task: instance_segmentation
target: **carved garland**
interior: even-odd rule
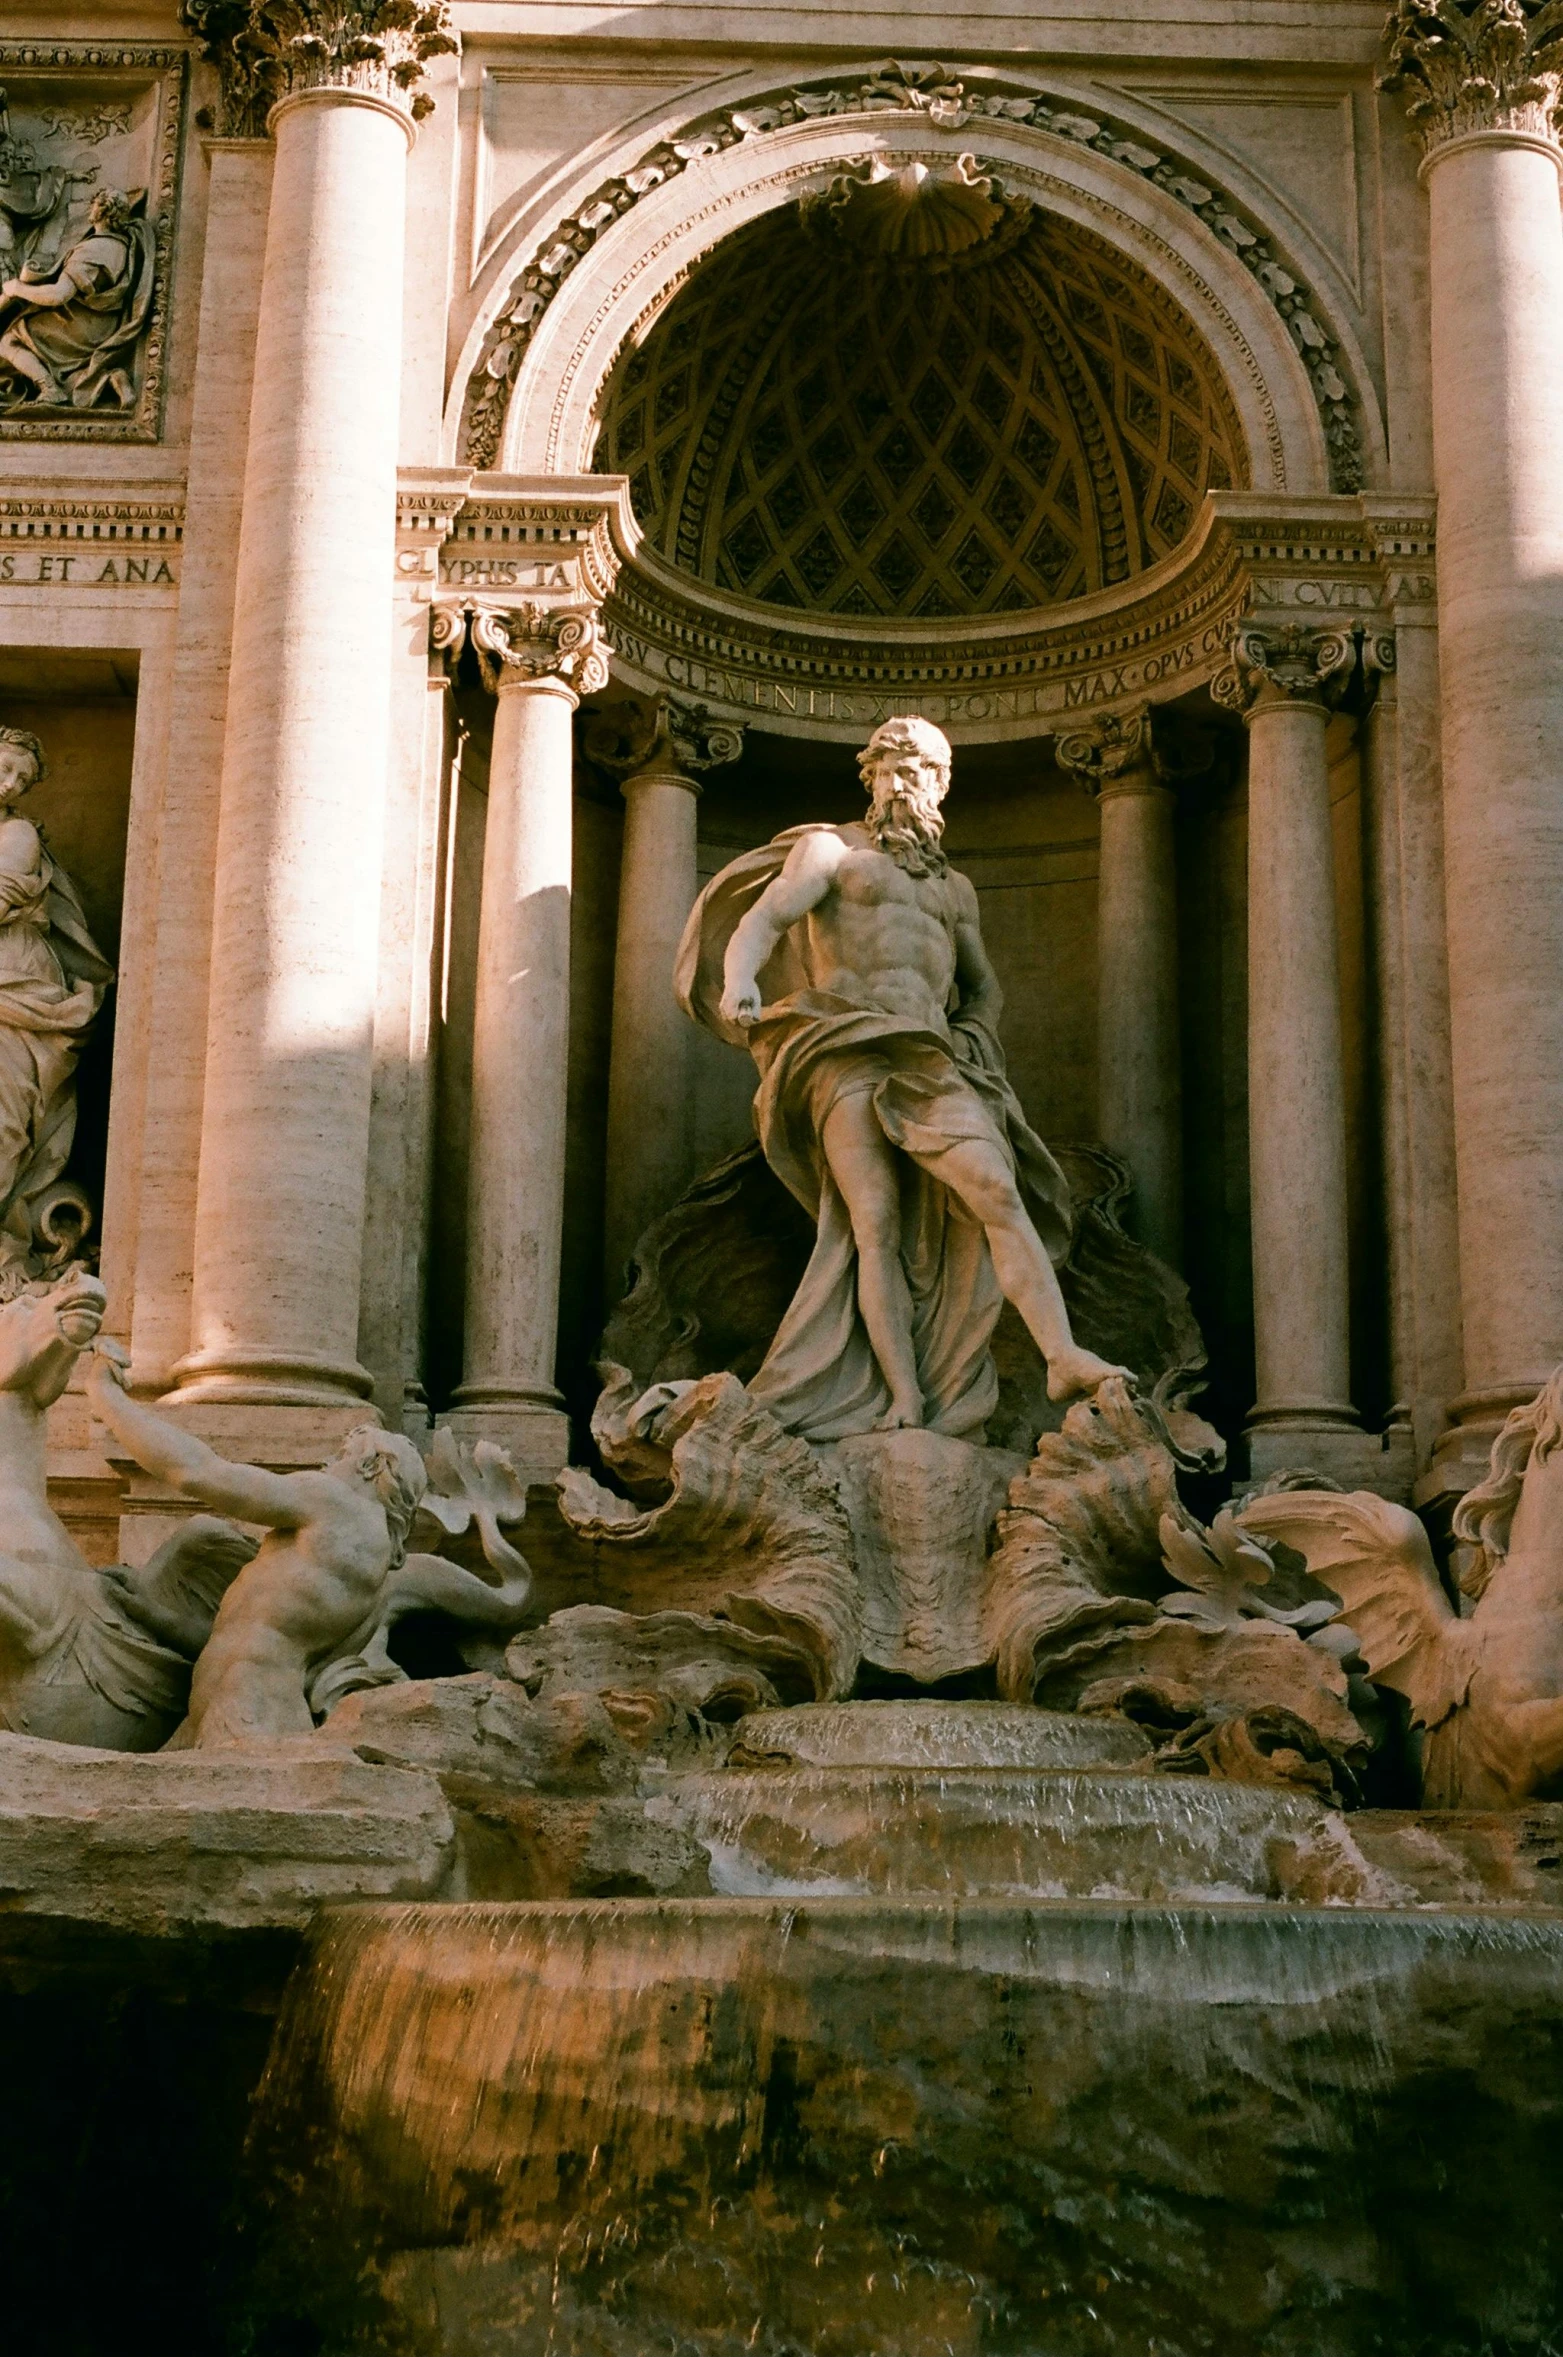
[[[1167,192],[1221,237],[1256,280],[1285,323],[1308,371],[1328,447],[1331,487],[1341,493],[1362,487],[1363,459],[1358,405],[1341,371],[1339,347],[1316,317],[1311,290],[1282,264],[1274,245],[1231,196],[1182,171],[1176,160],[1145,146],[1130,128],[1105,117],[1055,109],[1039,94],[974,90],[939,67],[885,64],[865,80],[785,92],[705,116],[675,137],[658,143],[631,170],[606,182],[547,234],[522,272],[492,329],[468,390],[462,448],[469,464],[491,469],[499,457],[509,402],[527,348],[558,288],[610,226],[660,185],[707,157],[805,120],[860,113],[923,113],[937,128],[955,130],[978,118],[1029,125],[1106,155]]]

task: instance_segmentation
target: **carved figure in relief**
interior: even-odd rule
[[[1438,1576],[1425,1530],[1415,1515],[1370,1493],[1287,1492],[1252,1499],[1238,1517],[1245,1529],[1268,1542],[1281,1541],[1302,1553],[1314,1578],[1338,1593],[1372,1680],[1405,1696],[1421,1740],[1422,1800],[1427,1807],[1504,1808],[1563,1795],[1563,1372],[1561,1366],[1532,1402],[1512,1412],[1493,1446],[1489,1477],[1462,1500],[1454,1519],[1455,1538],[1464,1545],[1458,1580],[1471,1617],[1458,1617]]]
[[[797,827],[724,869],[697,901],[679,951],[675,984],[684,1009],[731,1044],[748,1046],[761,1073],[755,1121],[768,1162],[817,1222],[817,1240],[805,1276],[750,1390],[784,1428],[814,1442],[904,1426],[978,1438],[998,1395],[989,1343],[1004,1298],[1013,1302],[1046,1358],[1053,1399],[1089,1391],[1117,1369],[1074,1342],[1055,1271],[1070,1244],[1069,1188],[1056,1162],[1025,1122],[996,1037],[1001,994],[981,938],[975,890],[939,849],[952,754],[943,733],[921,718],[895,718],[879,727],[859,761],[871,808],[862,823]]]
[[[143,1567],[100,1569],[88,1564],[47,1500],[45,1413],[64,1391],[80,1354],[97,1336],[104,1312],[105,1291],[95,1277],[75,1269],[50,1285],[19,1293],[0,1307],[0,1727],[16,1733],[116,1750],[146,1751],[160,1747],[185,1715],[193,1661],[204,1643],[224,1590],[255,1552],[254,1543],[232,1522],[194,1516]]]
[[[151,312],[156,266],[156,240],[144,213],[145,191],[129,195],[103,189],[92,198],[84,231],[51,269],[28,263],[0,285],[0,408],[32,403],[90,410],[107,396],[124,409],[135,405],[134,354]]]
[[[496,1585],[444,1557],[407,1552],[407,1539],[429,1483],[422,1457],[405,1437],[370,1424],[349,1433],[336,1460],[324,1467],[285,1474],[225,1459],[193,1435],[128,1395],[124,1355],[104,1345],[95,1358],[87,1389],[96,1414],[143,1469],[201,1502],[266,1530],[258,1552],[224,1597],[192,1680],[188,1718],[174,1739],[174,1748],[241,1748],[311,1731],[317,1717],[348,1690],[401,1677],[384,1646],[391,1624],[410,1610],[440,1611],[468,1623],[509,1631],[523,1618],[531,1582],[525,1560],[500,1537],[491,1515],[477,1516],[486,1557],[502,1577]]]
[[[28,1276],[42,1273],[33,1255],[47,1228],[50,1197],[69,1157],[76,1121],[75,1066],[114,973],[92,938],[70,875],[54,861],[41,831],[15,807],[45,774],[42,745],[29,732],[0,727],[0,1279],[7,1267]]]
[[[77,172],[59,165],[41,165],[31,144],[13,134],[6,90],[0,88],[0,277],[9,278],[38,253],[52,224],[68,204],[72,187],[95,178],[96,167]]]

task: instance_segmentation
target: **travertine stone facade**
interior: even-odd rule
[[[1558,35],[1530,0],[1339,6],[1305,29],[1268,0],[1231,23],[913,12],[892,62],[868,20],[681,6],[528,15],[495,1],[119,0],[106,11],[21,13],[0,44],[0,722],[73,748],[31,798],[58,835],[91,745],[131,744],[128,818],[90,836],[85,890],[118,908],[116,984],[80,1064],[70,1179],[91,1201],[110,1326],[132,1351],[131,1388],[239,1457],[300,1465],[370,1413],[426,1445],[434,1421],[507,1445],[532,1479],[553,1475],[598,1390],[590,1361],[641,1234],[750,1130],[748,1071],[677,1011],[673,952],[701,887],[787,828],[855,817],[852,753],[893,713],[921,713],[954,745],[945,843],[976,891],[1019,1102],[1051,1144],[1105,1144],[1129,1165],[1128,1227],[1187,1277],[1211,1355],[1212,1410],[1260,1472],[1298,1464],[1433,1499],[1466,1487],[1498,1420],[1563,1358],[1563,883],[1554,818],[1563,567],[1563,238],[1558,205]],[[144,1555],[170,1506],[69,1392],[51,1414],[56,1473],[88,1524]]]

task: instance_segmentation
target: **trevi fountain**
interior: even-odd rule
[[[1563,23],[1551,0],[1395,0],[1049,13],[588,0],[22,0],[0,39],[0,2313],[27,2357],[1540,2357],[1563,2349]]]

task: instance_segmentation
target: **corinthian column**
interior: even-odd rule
[[[1098,798],[1101,832],[1098,895],[1098,1129],[1102,1142],[1127,1161],[1135,1184],[1129,1217],[1139,1239],[1174,1266],[1182,1261],[1182,1137],[1174,837],[1175,798],[1166,780],[1205,764],[1195,759],[1177,763],[1163,723],[1143,707],[1122,716],[1105,716],[1086,729],[1060,738],[1055,748],[1059,765],[1081,779]]]
[[[526,1479],[549,1479],[568,1458],[568,1425],[554,1380],[565,1176],[572,870],[573,716],[580,695],[605,685],[609,670],[592,615],[522,607],[476,611],[470,624],[486,682],[497,697],[485,832],[474,1022],[463,1377],[450,1421],[466,1438],[500,1441]]]
[[[1497,1419],[1536,1388],[1563,1355],[1563,731],[1563,253],[1556,118],[1563,35],[1556,11],[1525,0],[1446,0],[1437,12],[1403,2],[1391,20],[1388,86],[1400,88],[1426,151],[1421,173],[1428,191],[1444,818],[1465,1393],[1454,1408],[1470,1427],[1462,1451],[1474,1469]]]
[[[1326,743],[1329,714],[1356,668],[1356,641],[1350,634],[1293,627],[1248,628],[1234,637],[1231,666],[1212,684],[1216,699],[1243,714],[1250,740],[1248,806],[1249,1138],[1257,1400],[1250,1419],[1252,1469],[1259,1475],[1283,1463],[1333,1471],[1331,1435],[1358,1426],[1350,1395],[1346,1131],[1333,852]]]
[[[743,748],[741,728],[713,720],[705,708],[665,697],[649,710],[634,706],[614,708],[595,718],[584,742],[594,763],[621,772],[626,811],[620,872],[609,1081],[604,1269],[609,1303],[621,1296],[635,1243],[651,1220],[667,1209],[689,1177],[689,1063],[692,1029],[673,998],[673,960],[697,890],[697,804],[703,772],[736,759]]]
[[[177,1368],[179,1401],[240,1406],[278,1449],[314,1449],[361,1412],[370,1381],[355,1359],[369,1126],[381,829],[389,713],[406,165],[423,59],[453,45],[441,5],[392,7],[379,0],[254,0],[237,31],[264,94],[276,150],[260,302],[235,592],[234,657],[225,728],[189,1357]]]

